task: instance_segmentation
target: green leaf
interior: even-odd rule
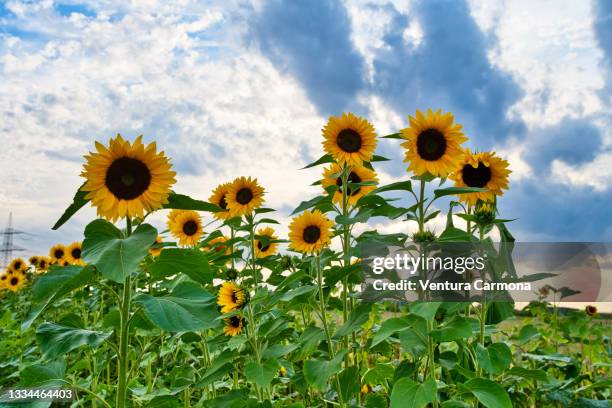
[[[168,203],[163,206],[164,209],[171,209],[192,210],[196,211],[219,212],[224,210],[216,205],[211,203],[199,200],[194,199],[186,195],[179,194],[172,192],[168,197]]]
[[[373,155],[372,160],[371,158],[370,162],[375,162],[390,161],[390,159],[386,157],[379,155]]]
[[[327,154],[325,155],[324,155],[317,160],[315,162],[311,163],[301,169],[305,169],[317,166],[321,164],[324,164],[333,162],[333,159],[331,155]]]
[[[472,235],[463,230],[457,228],[452,226],[445,229],[438,239],[439,242],[469,242],[473,240]]]
[[[217,326],[220,322],[216,319],[220,316],[216,306],[215,297],[194,283],[190,282],[182,282],[175,288],[170,296],[156,297],[142,293],[133,300],[143,306],[146,316],[156,325],[162,329],[170,332],[191,331],[203,330]]]
[[[340,338],[348,335],[358,330],[364,323],[368,321],[369,315],[372,305],[371,303],[362,303],[353,310],[349,316],[347,322],[342,326],[338,329],[333,338]]]
[[[284,302],[288,302],[299,296],[316,291],[318,287],[311,285],[306,285],[304,286],[300,286],[294,289],[291,289],[286,292],[280,297],[280,301]]]
[[[421,302],[419,303],[415,303],[410,306],[410,312],[425,319],[427,321],[433,321],[434,318],[439,308],[442,304],[442,302]]]
[[[312,386],[320,390],[325,390],[328,379],[340,371],[343,359],[347,352],[347,350],[341,350],[331,361],[323,360],[311,360],[305,361],[303,371],[306,381]]]
[[[53,230],[57,230],[85,205],[90,201],[85,198],[87,192],[81,190],[85,183],[80,186],[75,195],[72,203],[64,212],[52,228]]]
[[[260,364],[253,362],[249,362],[245,367],[245,375],[247,380],[252,382],[263,388],[267,387],[271,382],[275,375],[276,371],[278,367],[278,363],[274,360],[268,360]]]
[[[402,181],[393,183],[383,186],[379,187],[371,192],[370,194],[376,194],[387,191],[412,191],[412,184],[410,180],[406,180],[408,181]]]
[[[441,406],[443,408],[471,408],[473,407],[465,402],[457,400],[449,400],[444,402],[443,402]]]
[[[25,368],[20,372],[21,384],[22,386],[31,387],[45,385],[45,386],[64,385],[63,379],[66,371],[66,366],[64,362],[60,360],[54,361],[46,365],[34,364]]]
[[[527,369],[519,366],[515,366],[506,372],[508,375],[512,375],[527,379],[536,380],[544,382],[548,382],[548,376],[544,370],[538,369]]]
[[[400,133],[392,133],[394,134],[384,135],[386,136],[381,136],[381,138],[390,139],[403,139]]]
[[[465,388],[471,392],[486,408],[512,408],[512,403],[505,389],[501,386],[493,381],[481,378],[475,378],[464,383]]]
[[[363,381],[368,384],[373,385],[379,385],[377,384],[385,385],[387,381],[391,381],[393,379],[395,368],[392,364],[377,364],[376,366],[370,369],[364,374]]]
[[[290,214],[294,215],[296,214],[325,203],[326,204],[331,204],[331,199],[329,195],[323,196],[318,196],[310,200],[301,202],[299,206]]]
[[[472,334],[472,326],[469,319],[464,318],[456,315],[453,319],[440,329],[434,330],[431,332],[431,336],[436,340],[440,342],[448,342],[470,337]]]
[[[338,390],[342,397],[344,401],[348,401],[355,396],[356,396],[360,389],[359,384],[359,370],[357,366],[352,366],[346,368],[340,373],[338,377],[340,389]]]
[[[445,196],[477,192],[484,192],[489,191],[485,188],[473,187],[446,187],[448,188],[434,190],[435,199]]]
[[[92,266],[73,266],[59,267],[53,266],[51,270],[37,279],[32,288],[32,301],[39,303],[33,306],[27,318],[22,324],[22,330],[29,328],[35,319],[50,306],[67,294],[76,289],[94,282],[96,277]]]
[[[530,324],[529,324],[522,327],[519,333],[518,338],[521,343],[526,343],[532,339],[540,336],[538,329],[534,326]]]
[[[493,343],[485,348],[480,344],[476,344],[475,348],[475,352],[479,365],[487,372],[493,374],[497,374],[502,372],[509,367],[512,360],[512,353],[508,346],[504,343]]]
[[[140,224],[130,237],[125,238],[120,230],[107,221],[99,219],[90,223],[85,230],[85,239],[83,243],[83,259],[90,264],[96,266],[103,276],[118,283],[123,283],[125,279],[137,270],[139,264],[147,254],[149,249],[157,237],[157,230],[148,224]]]
[[[212,283],[213,277],[213,272],[210,267],[206,254],[198,249],[189,248],[185,249],[179,248],[166,248],[161,253],[149,267],[151,274],[155,277],[168,277],[180,273],[184,273],[193,280],[202,284]]]
[[[81,346],[86,345],[96,349],[104,340],[110,336],[112,332],[104,332],[87,330],[73,327],[59,325],[54,323],[44,323],[39,325],[36,331],[36,335],[39,346],[45,358],[54,358],[58,356],[69,352]]]
[[[373,215],[374,211],[370,209],[363,209],[353,217],[347,216],[341,214],[341,215],[336,216],[335,220],[337,224],[344,225],[350,225],[358,223],[362,223],[366,222]]]
[[[396,332],[408,329],[414,324],[414,319],[407,317],[403,317],[391,318],[384,321],[381,326],[372,339],[371,348],[374,347],[383,341]]]
[[[406,407],[417,408],[422,408],[433,402],[437,399],[437,383],[431,378],[420,384],[408,378],[400,378],[394,385],[391,395],[391,408],[402,408]]]

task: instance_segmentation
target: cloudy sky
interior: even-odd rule
[[[20,246],[39,252],[52,243],[76,240],[94,212],[86,209],[57,232],[49,230],[82,182],[79,175],[84,155],[97,139],[104,141],[119,132],[131,139],[142,132],[147,141],[156,140],[171,158],[179,175],[176,190],[206,200],[213,186],[241,175],[255,175],[267,190],[267,205],[277,208],[282,222],[299,202],[318,193],[317,187],[308,186],[319,177],[319,170],[298,170],[322,154],[320,130],[328,116],[350,110],[371,119],[380,135],[407,127],[407,116],[417,109],[436,108],[453,111],[470,138],[469,146],[481,150],[495,149],[512,163],[511,189],[500,202],[504,218],[517,218],[510,229],[521,241],[610,241],[612,237],[612,110],[612,1],[504,1],[272,0],[174,1],[0,1],[0,227],[12,211],[16,227],[30,233],[17,241]],[[377,167],[383,183],[406,178],[402,147],[395,140],[383,140],[377,152],[393,159]],[[374,220],[371,225],[384,231],[408,229],[407,225]]]

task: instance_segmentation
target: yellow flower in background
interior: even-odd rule
[[[300,215],[294,218],[289,226],[289,230],[290,248],[296,251],[304,253],[318,253],[331,242],[331,229],[334,223],[318,210],[314,211],[306,211]]]
[[[321,183],[324,188],[335,185],[339,187],[332,198],[333,202],[342,205],[342,180],[341,175],[342,171],[342,167],[335,163],[324,170],[322,182]],[[353,183],[372,182],[377,183],[378,179],[375,172],[363,166],[352,166],[348,178],[349,183]],[[354,206],[360,198],[366,195],[375,189],[376,185],[365,185],[351,188],[350,185],[347,191],[347,201],[349,206]]]
[[[218,219],[224,220],[229,218],[232,216],[228,210],[228,205],[226,197],[230,190],[231,183],[224,183],[217,186],[213,191],[208,201],[227,211],[217,212],[213,213],[213,216]]]
[[[476,204],[478,200],[493,202],[496,195],[499,196],[503,195],[503,189],[508,189],[508,178],[511,171],[507,169],[509,165],[507,161],[497,156],[492,152],[473,153],[467,148],[457,171],[449,177],[455,181],[454,185],[458,187],[477,187],[486,188],[488,191],[463,194],[458,195],[459,199],[472,205]]]
[[[74,242],[66,248],[66,259],[69,264],[78,265],[83,265],[86,263],[82,259],[82,246],[81,242]]]
[[[232,182],[225,197],[230,214],[231,217],[240,216],[252,213],[253,210],[260,207],[264,201],[264,189],[258,184],[257,179],[253,179],[250,177],[239,177]]]
[[[269,227],[265,227],[258,230],[255,236],[267,237],[267,242],[265,242],[260,239],[255,239],[254,244],[254,248],[255,254],[257,258],[264,258],[272,255],[276,253],[279,245],[277,242],[270,242],[278,239],[273,228]]]
[[[64,245],[62,244],[57,244],[50,248],[49,254],[50,262],[53,264],[58,264],[63,266],[63,265],[66,260],[66,249]]]
[[[10,271],[8,270],[6,270],[0,273],[0,291],[4,289],[7,289],[7,285],[9,276],[13,274],[8,272]]]
[[[34,267],[37,268],[41,257],[37,256],[31,256],[28,260],[29,264]]]
[[[11,271],[16,272],[23,272],[27,269],[27,265],[25,261],[21,258],[14,258],[10,263],[8,267]]]
[[[36,272],[37,274],[41,274],[46,272],[50,266],[50,262],[49,258],[45,257],[39,257],[39,259],[38,263],[36,267]]]
[[[332,156],[337,163],[341,164],[345,163],[352,166],[360,165],[365,161],[371,161],[377,145],[376,133],[372,124],[365,119],[357,116],[351,113],[343,113],[340,117],[331,116],[328,121],[322,131],[324,137],[323,146],[325,151]]]
[[[152,256],[156,257],[160,255],[163,249],[164,248],[160,247],[155,248],[151,247],[149,250],[149,252]],[[163,237],[159,235],[156,237],[155,244],[159,244],[163,243]]]
[[[179,240],[179,245],[184,246],[197,246],[198,243],[203,233],[202,221],[199,215],[196,211],[189,210],[185,210],[178,213],[172,212],[169,218],[168,224],[168,228],[174,237]],[[171,217],[174,213],[175,217]]]
[[[221,313],[228,313],[233,311],[242,307],[246,304],[247,300],[247,295],[244,290],[232,282],[223,282],[218,292],[217,299],[217,303],[221,308]]]
[[[429,109],[426,116],[418,109],[415,116],[409,116],[410,127],[400,130],[401,137],[406,140],[402,145],[406,150],[404,161],[409,163],[408,170],[412,171],[418,176],[428,173],[437,177],[446,177],[451,173],[458,169],[463,155],[461,144],[469,139],[463,135],[461,124],[454,124],[454,119],[451,112],[443,113],[439,110],[435,112]]]
[[[230,336],[235,336],[239,334],[246,323],[245,319],[241,316],[232,316],[226,319],[225,320],[225,325],[223,330],[225,335]]]
[[[175,181],[176,173],[172,171],[170,162],[163,152],[158,153],[155,142],[144,146],[141,135],[132,143],[123,139],[121,135],[117,135],[115,139],[110,139],[108,148],[97,141],[95,145],[97,152],[85,156],[87,161],[81,174],[86,180],[82,190],[87,192],[86,198],[90,200],[97,209],[98,215],[111,221],[126,217],[143,217],[145,212],[149,212],[160,208],[167,203],[171,188]]]
[[[227,244],[228,238],[224,236],[219,236],[209,241],[206,245],[205,249],[209,251],[220,253],[224,253],[224,255],[231,255],[231,247]]]
[[[26,281],[26,277],[24,273],[22,272],[14,272],[8,276],[8,278],[6,281],[6,288],[7,288],[13,292],[17,292],[18,291],[25,285]]]

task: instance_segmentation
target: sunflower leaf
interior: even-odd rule
[[[299,213],[311,208],[316,207],[322,204],[331,203],[331,199],[330,196],[318,196],[310,200],[301,202],[300,205],[290,214],[293,215]]]
[[[386,136],[381,136],[381,138],[390,139],[402,139],[401,134],[399,133],[392,133],[394,134],[384,135]]]
[[[79,187],[74,197],[71,205],[67,208],[52,228],[54,230],[58,229],[66,222],[77,212],[91,200],[86,199],[87,192],[83,191],[82,188],[85,184],[84,184]]]
[[[172,192],[168,197],[168,203],[163,206],[164,209],[170,209],[193,210],[197,211],[218,212],[225,211],[220,207],[211,203],[199,200],[194,199],[186,195],[179,194]]]
[[[373,191],[371,194],[376,194],[387,191],[412,191],[412,184],[410,180],[406,180],[408,181],[404,181],[392,183],[384,186],[382,186]]]
[[[476,187],[446,187],[448,188],[434,190],[434,194],[436,199],[444,196],[462,194],[480,192],[484,192],[488,191],[488,189]]]
[[[333,159],[331,155],[327,154],[325,155],[324,155],[314,162],[309,164],[301,169],[305,169],[317,166],[321,164],[329,163],[333,162]]]
[[[370,162],[378,162],[385,161],[389,161],[392,160],[388,158],[383,156],[377,155],[373,155],[372,160],[371,158]]]

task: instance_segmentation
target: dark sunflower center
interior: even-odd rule
[[[142,161],[131,158],[123,157],[113,161],[107,171],[105,181],[106,186],[114,196],[119,199],[130,200],[140,196],[147,190],[151,182],[151,174],[148,168]]]
[[[248,188],[244,187],[246,188],[242,188],[237,192],[236,196],[236,200],[239,204],[243,205],[247,204],[253,199],[253,195],[252,191]]]
[[[348,180],[349,184],[362,182],[362,180],[356,173],[352,172],[348,175]],[[352,196],[359,193],[361,187],[352,187],[349,185],[348,193]],[[342,178],[338,177],[336,181],[336,185],[340,187],[342,186]]]
[[[270,246],[270,245],[269,241],[268,243],[264,245],[261,241],[257,241],[257,246],[260,251],[264,252],[268,250]]]
[[[429,161],[436,161],[444,155],[447,145],[444,135],[439,131],[435,129],[426,129],[418,135],[417,142],[417,152],[422,159]]]
[[[230,325],[234,328],[239,328],[241,322],[239,317],[237,316],[233,316],[229,318],[230,322]]]
[[[45,268],[46,267],[46,263],[45,261],[41,261],[40,260],[39,265],[41,268]]]
[[[232,291],[231,298],[233,303],[237,303],[238,299],[238,295],[237,291],[233,290],[235,291]]]
[[[20,281],[19,280],[17,277],[13,277],[12,279],[11,277],[10,284],[13,286],[18,285],[16,284]]]
[[[306,227],[303,232],[303,239],[306,243],[310,244],[314,244],[315,243],[319,240],[321,233],[320,228],[317,226],[312,225],[307,227]]]
[[[357,152],[361,148],[362,142],[360,134],[354,130],[350,129],[344,129],[338,133],[337,140],[336,139],[337,144],[344,152],[351,153]]]
[[[225,210],[227,209],[227,206],[226,195],[223,195],[220,200],[219,203],[219,207],[220,207]]]
[[[485,187],[490,180],[492,175],[490,168],[485,165],[480,161],[478,167],[474,168],[472,165],[468,164],[463,167],[462,173],[462,177],[463,181],[467,186],[472,187]]]
[[[17,262],[14,264],[14,268],[18,270],[21,269],[22,265],[21,262]]]
[[[188,236],[192,236],[196,234],[198,230],[198,225],[195,221],[191,220],[189,220],[183,224],[183,228],[182,229],[184,233]]]
[[[64,251],[60,249],[56,249],[54,252],[54,257],[58,259],[61,259],[64,255]]]
[[[80,259],[81,257],[81,250],[80,248],[76,248],[72,250],[71,254],[74,259]]]

